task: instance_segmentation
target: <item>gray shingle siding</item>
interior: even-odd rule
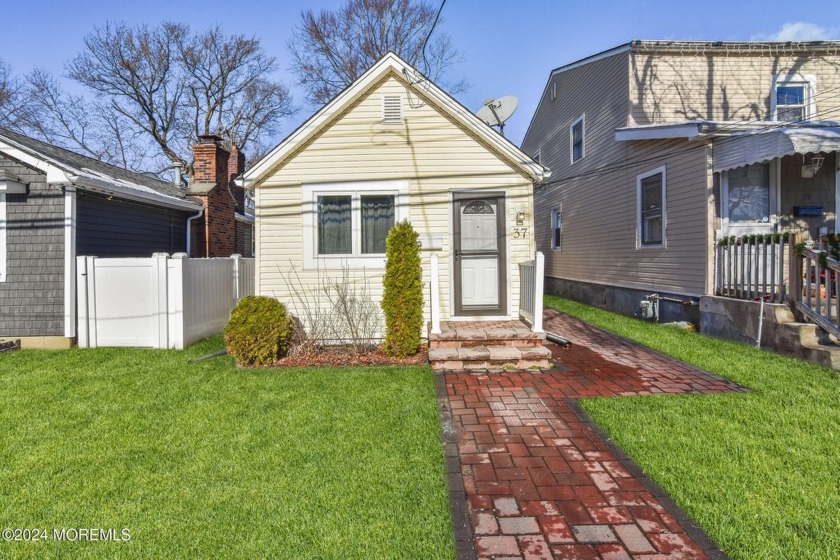
[[[43,174],[0,155],[0,168],[20,178],[21,182],[29,183],[28,194],[6,195],[7,225],[7,280],[0,283],[0,336],[62,336],[64,323],[64,194],[59,188],[47,186]]]

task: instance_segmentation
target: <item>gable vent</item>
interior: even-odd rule
[[[383,105],[382,120],[383,124],[400,124],[403,122],[401,96],[386,96],[383,97]]]

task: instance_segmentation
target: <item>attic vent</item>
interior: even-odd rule
[[[401,97],[397,95],[395,96],[383,96],[383,107],[382,120],[383,124],[400,124],[403,122]]]

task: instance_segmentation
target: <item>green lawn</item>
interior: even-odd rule
[[[834,371],[752,347],[629,318],[559,298],[547,296],[545,304],[751,388],[750,394],[696,395],[588,399],[581,402],[593,419],[685,509],[732,559],[786,558],[795,559],[840,559],[840,375]]]
[[[188,365],[187,359],[222,347],[217,337],[184,351],[113,349],[7,352],[0,355],[0,527],[56,529],[77,528],[130,529],[129,542],[65,542],[13,543],[0,541],[0,558],[453,558],[454,551],[432,373],[427,367],[240,370],[228,356]]]

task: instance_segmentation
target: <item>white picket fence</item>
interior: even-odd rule
[[[78,345],[83,348],[109,346],[167,348],[182,349],[197,341],[221,332],[229,319],[231,310],[241,298],[254,293],[255,269],[254,260],[234,256],[229,258],[192,259],[181,253],[170,257],[165,253],[146,258],[113,258],[77,257],[78,319]]]

